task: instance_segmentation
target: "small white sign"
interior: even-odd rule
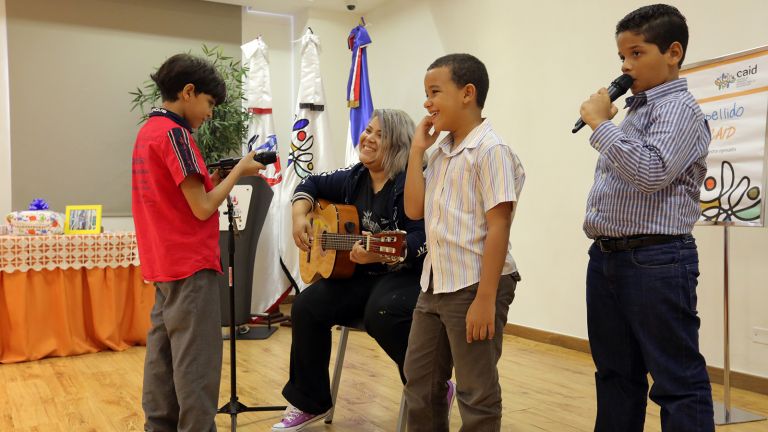
[[[230,193],[233,205],[235,222],[238,230],[244,230],[246,226],[246,221],[250,205],[253,187],[249,185],[235,185]],[[227,211],[227,199],[218,207],[219,217],[219,223],[220,231],[227,231],[229,226],[229,221]]]

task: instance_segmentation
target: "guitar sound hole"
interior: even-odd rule
[[[354,234],[356,231],[356,226],[354,222],[348,221],[350,222],[346,222],[344,226],[347,233],[348,234]]]

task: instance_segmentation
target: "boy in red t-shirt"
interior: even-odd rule
[[[213,107],[226,99],[225,84],[212,65],[205,60],[186,54],[178,54],[168,59],[151,77],[158,86],[163,99],[162,108],[154,108],[136,138],[132,161],[132,207],[143,277],[156,285],[155,303],[151,315],[152,326],[147,337],[142,404],[146,416],[145,431],[216,431],[214,420],[217,410],[222,354],[218,275],[221,271],[218,241],[218,208],[240,177],[257,174],[265,166],[253,160],[254,152],[244,157],[224,179],[216,172],[210,177],[191,133],[212,115]]]

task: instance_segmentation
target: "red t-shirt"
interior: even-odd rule
[[[183,118],[168,110],[155,108],[138,134],[134,147],[132,163],[132,211],[135,224],[142,274],[145,280],[161,282],[179,280],[190,276],[203,269],[221,270],[219,246],[219,217],[217,212],[202,222],[194,215],[183,194],[180,185],[187,176],[194,175],[202,179],[206,192],[214,188],[200,152],[195,143],[189,125]]]

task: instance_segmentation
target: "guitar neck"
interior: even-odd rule
[[[356,242],[362,241],[364,247],[366,247],[366,243],[370,236],[341,234],[333,233],[323,233],[321,240],[323,249],[338,250],[346,251],[351,250]]]

